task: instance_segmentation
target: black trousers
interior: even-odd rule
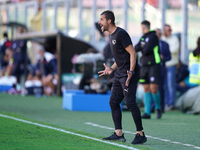
[[[123,77],[121,78],[115,77],[113,83],[110,100],[109,104],[110,104],[112,114],[113,122],[114,120],[115,129],[122,129],[122,115],[120,107],[120,104],[122,101],[124,99],[127,106],[131,113],[134,120],[136,126],[136,130],[139,131],[143,130],[141,118],[141,113],[136,103],[136,94],[137,86],[139,78],[139,74],[134,74],[131,79],[128,87],[125,86],[125,84],[127,77]]]

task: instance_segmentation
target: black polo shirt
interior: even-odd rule
[[[130,37],[128,33],[123,29],[119,27],[117,27],[116,31],[111,35],[110,36],[110,46],[115,60],[117,65],[117,68],[115,72],[115,76],[118,77],[127,77],[127,70],[130,70],[130,55],[126,50],[125,48],[132,44],[131,38]],[[138,73],[139,70],[137,61],[136,59],[135,73]]]

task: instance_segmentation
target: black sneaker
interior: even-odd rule
[[[110,136],[102,139],[107,140],[112,140],[125,142],[127,140],[124,138],[124,134],[121,135],[123,136],[118,136],[115,132]]]
[[[145,113],[140,117],[143,119],[150,119],[151,117],[151,116]]]
[[[157,118],[158,119],[160,119],[162,116],[162,111],[159,109],[156,110]]]
[[[146,136],[145,135],[143,131],[143,136],[142,136],[138,133],[136,134],[134,140],[130,143],[135,145],[139,144],[142,144],[146,142],[147,140]]]

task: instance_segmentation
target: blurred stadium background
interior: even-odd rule
[[[138,41],[142,34],[140,27],[140,23],[145,19],[151,21],[151,29],[159,28],[163,29],[165,23],[171,25],[173,34],[178,36],[181,44],[180,51],[180,59],[187,65],[189,53],[196,48],[196,42],[200,34],[200,0],[0,0],[0,40],[3,39],[3,33],[8,31],[8,35],[12,40],[19,39],[29,39],[40,38],[41,43],[45,43],[42,38],[54,35],[54,41],[47,37],[48,44],[53,45],[53,49],[66,49],[71,46],[59,44],[59,33],[62,33],[63,38],[67,37],[68,41],[76,45],[72,40],[76,40],[83,44],[84,49],[88,48],[92,46],[101,53],[106,45],[106,40],[96,28],[95,24],[99,19],[100,13],[107,9],[113,10],[116,16],[116,24],[121,27],[127,30],[131,37],[134,44]],[[76,132],[93,137],[101,138],[111,132],[100,128],[92,127],[86,124],[87,120],[100,125],[108,126],[108,128],[113,126],[110,113],[96,112],[72,112],[61,109],[62,101],[61,97],[44,97],[30,96],[25,97],[19,96],[11,96],[0,92],[0,113],[11,116],[34,121]],[[179,111],[172,111],[164,113],[164,119],[160,120],[145,120],[144,125],[148,135],[153,135],[149,140],[149,145],[135,147],[141,149],[195,149],[200,149],[199,140],[200,136],[198,115],[189,116],[183,114]],[[72,57],[75,53],[72,47],[69,52],[63,52],[58,63],[58,73],[61,80],[65,82],[62,75],[71,72],[71,68],[66,68],[66,61],[64,57],[68,55],[67,60],[71,62]],[[18,123],[13,123],[5,119],[0,118],[5,123],[1,125],[0,133],[7,135],[8,142],[10,138],[9,135],[14,133]],[[32,63],[36,63],[37,49],[34,40],[27,43],[27,50]],[[126,130],[133,131],[132,121],[128,112],[123,112],[124,118],[123,123]],[[23,25],[28,28],[25,34],[18,35],[17,31],[12,28],[15,23]],[[12,147],[5,148],[11,143],[6,143],[0,136],[0,142],[4,143],[5,149],[22,147],[18,143]],[[133,135],[128,133],[127,135],[129,144]],[[13,131],[7,132],[7,123],[11,129],[14,125]],[[66,80],[74,80],[70,74]],[[80,47],[80,51],[77,50],[77,55],[83,52]],[[40,148],[49,149],[47,141],[47,147],[40,146]],[[89,147],[93,148],[93,144],[90,140]],[[59,90],[61,87],[61,81],[59,81]],[[67,89],[73,88],[71,84]],[[54,45],[62,45],[59,48]],[[12,143],[17,139],[13,138]],[[60,90],[57,95],[61,95]],[[141,90],[140,85],[137,89]],[[24,133],[23,128],[20,132]],[[198,88],[195,92],[198,94]],[[140,97],[140,93],[136,96]],[[155,114],[151,115],[155,118]],[[74,141],[74,137],[70,142]],[[66,146],[65,143],[62,148]]]
[[[191,50],[195,48],[196,44],[196,40],[200,34],[200,18],[199,20],[200,12],[200,0],[45,0],[47,1],[39,0],[0,0],[0,22],[3,23],[13,21],[24,24],[32,31],[48,31],[59,30],[72,37],[79,38],[91,43],[93,45],[101,52],[105,44],[100,37],[98,32],[96,30],[94,22],[97,22],[99,18],[99,14],[106,9],[112,9],[116,15],[116,22],[118,26],[125,28],[134,40],[136,42],[141,35],[140,22],[145,19],[149,20],[152,24],[152,29],[157,28],[162,28],[164,23],[171,24],[174,33],[182,33],[182,44],[185,46],[181,49],[187,54],[187,50]],[[4,31],[6,27],[0,27],[0,35]],[[187,61],[186,56],[181,56],[183,60]]]

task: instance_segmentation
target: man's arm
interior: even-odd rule
[[[125,85],[128,87],[130,81],[133,75],[133,72],[130,72],[135,70],[136,63],[136,59],[137,57],[135,49],[134,49],[132,44],[125,48],[126,50],[130,55],[130,70],[127,70],[127,75],[128,75]]]
[[[135,48],[136,52],[142,51],[143,48],[141,47],[140,40],[136,46],[135,44]]]
[[[117,69],[117,65],[115,61],[114,63],[111,67],[111,68],[113,71]]]
[[[136,61],[137,57],[136,52],[132,44],[125,48],[126,50],[130,55],[130,71],[134,71],[136,65]]]
[[[171,54],[169,49],[169,45],[165,42],[161,42],[163,43],[162,46],[163,44],[163,49],[164,49],[161,54],[163,55],[163,61],[165,62],[170,60],[171,58]]]

